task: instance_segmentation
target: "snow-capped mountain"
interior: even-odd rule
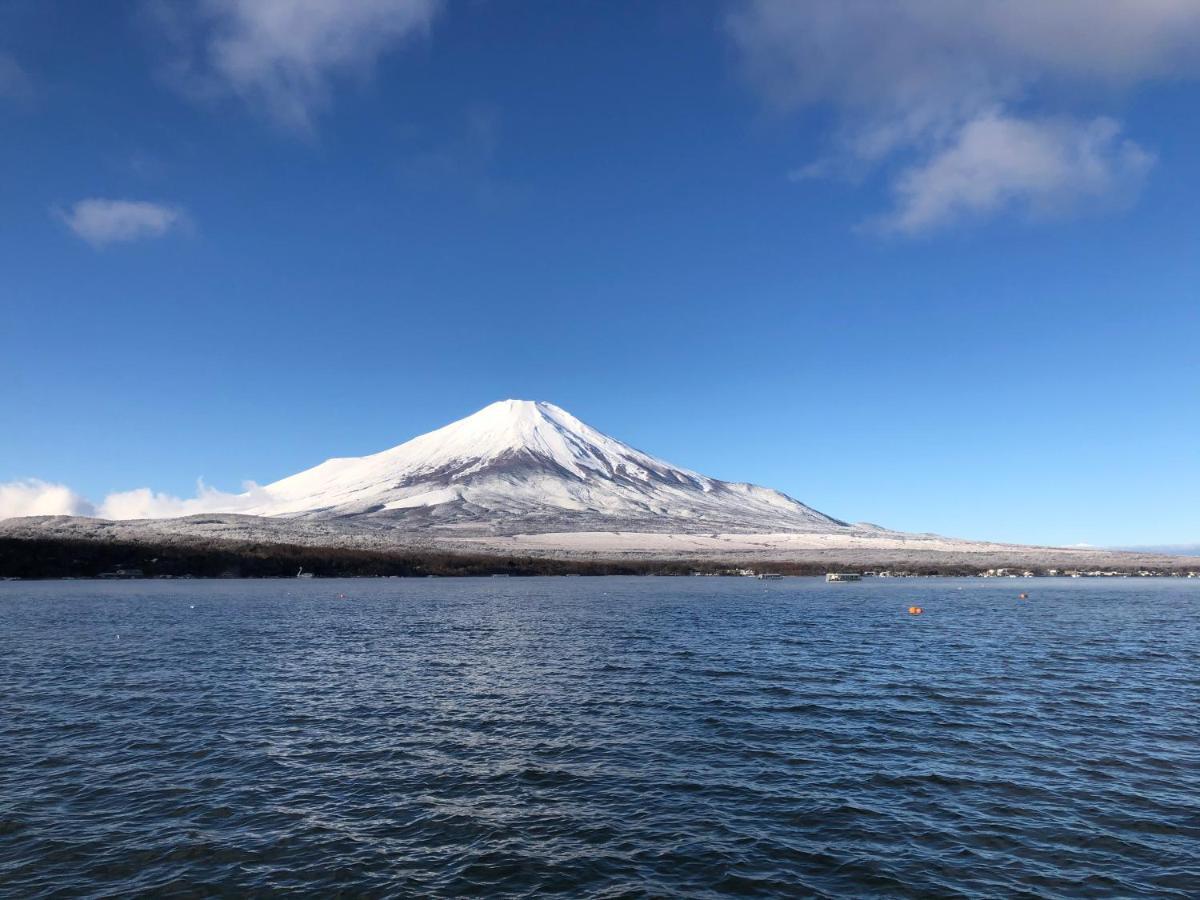
[[[479,528],[494,533],[625,530],[684,533],[727,532],[842,532],[849,526],[774,490],[749,484],[723,482],[675,466],[641,452],[586,425],[562,409],[547,402],[508,400],[494,403],[472,415],[383,452],[356,458],[335,458],[246,495],[237,512],[271,517],[369,519],[374,525],[393,524],[399,527],[458,526],[455,530]]]

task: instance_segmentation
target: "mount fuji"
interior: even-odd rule
[[[775,490],[750,484],[723,482],[676,466],[642,452],[591,427],[555,405],[541,401],[507,400],[492,404],[470,416],[385,451],[362,457],[333,459],[239,497],[235,512],[256,516],[310,519],[368,520],[376,527],[387,524],[403,530],[443,526],[455,531],[478,530],[493,534],[612,530],[666,533],[763,532],[844,532],[849,526]]]
[[[776,490],[745,483],[724,482],[668,463],[603,434],[551,403],[505,399],[449,425],[379,453],[355,458],[336,458],[276,482],[231,496],[204,512],[169,518],[113,520],[72,516],[38,516],[0,520],[0,539],[41,541],[63,546],[72,561],[82,542],[128,548],[144,545],[152,556],[224,549],[258,559],[273,545],[320,548],[326,551],[441,552],[589,559],[804,562],[827,566],[936,566],[1179,567],[1178,558],[1067,548],[1046,548],[953,539],[933,534],[899,532],[864,523],[850,524],[816,510]]]

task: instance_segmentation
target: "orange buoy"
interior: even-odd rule
[[[923,607],[913,605],[908,608],[908,613],[912,615],[921,615],[924,611]]]

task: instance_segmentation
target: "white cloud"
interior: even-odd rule
[[[182,498],[144,488],[108,494],[98,506],[65,485],[49,483],[36,479],[0,483],[0,519],[25,516],[68,515],[117,520],[156,518],[171,518],[206,513],[243,511],[263,501],[264,493],[254,482],[246,482],[243,493],[227,493],[210,487],[198,479],[196,497]]]
[[[859,175],[875,166],[901,166],[893,187],[899,203],[890,220],[910,233],[971,211],[977,216],[1019,205],[1041,210],[1073,208],[1081,191],[1090,196],[1101,186],[1127,192],[1150,156],[1128,140],[1116,142],[1115,124],[1106,119],[1070,122],[1069,109],[1037,110],[1037,101],[1093,100],[1150,79],[1191,77],[1200,72],[1200,2],[1193,0],[924,0],[744,0],[728,21],[751,81],[781,111],[821,105],[835,110],[839,121],[830,156],[797,168],[791,176],[794,182],[829,174]],[[980,139],[990,133],[1024,158],[1008,163],[987,158]],[[1092,175],[1082,180],[1060,164],[1073,158],[1092,166]],[[957,176],[974,167],[987,182],[978,192]],[[951,197],[951,182],[963,188]]]
[[[261,488],[249,481],[245,486],[245,492],[240,494],[226,493],[205,485],[202,480],[197,482],[197,495],[193,498],[182,498],[144,488],[109,494],[98,508],[95,514],[100,518],[117,520],[171,518],[205,513],[234,512],[251,507],[259,499]]]
[[[1135,193],[1154,159],[1134,143],[1120,139],[1118,124],[1104,117],[1088,122],[1069,120],[1027,120],[996,114],[986,114],[966,124],[951,142],[927,159],[901,173],[894,184],[896,209],[875,223],[883,231],[912,234],[967,219],[977,218],[1012,208],[1034,217],[1059,216],[1089,204],[1117,202]]]
[[[283,127],[303,132],[312,129],[314,116],[329,105],[333,80],[338,77],[366,78],[380,56],[404,41],[427,33],[441,0],[205,0],[194,7],[182,8],[161,1],[152,6],[154,17],[172,48],[170,79],[192,96],[207,97],[233,94],[263,112]]]
[[[83,497],[62,484],[54,484],[35,479],[0,483],[0,519],[27,516],[63,515],[88,516],[95,514],[92,505]]]
[[[187,225],[187,217],[179,207],[145,201],[116,200],[90,198],[78,202],[66,210],[56,211],[59,216],[76,235],[97,248],[113,243],[160,237],[172,230]]]

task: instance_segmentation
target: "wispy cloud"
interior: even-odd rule
[[[399,178],[405,187],[420,191],[433,190],[463,191],[475,198],[482,207],[491,208],[506,206],[517,200],[520,194],[519,187],[497,174],[495,163],[501,141],[502,117],[498,107],[479,104],[468,108],[464,114],[450,121],[449,127],[440,132],[411,132],[405,136],[405,146],[398,167]]]
[[[188,220],[182,209],[177,206],[146,201],[118,200],[91,198],[77,202],[67,209],[54,210],[64,223],[79,237],[96,247],[103,247],[109,244],[161,237],[170,231],[187,225]]]
[[[90,516],[95,514],[94,506],[83,497],[64,485],[45,482],[37,479],[27,479],[0,484],[0,519],[16,517],[57,515]]]
[[[828,156],[798,167],[789,176],[794,181],[842,175],[856,178],[876,167],[895,172],[892,187],[897,206],[876,224],[913,235],[971,216],[980,217],[1018,208],[1039,213],[1062,213],[1088,205],[1105,191],[1128,198],[1148,168],[1152,155],[1119,133],[1119,122],[1063,109],[1037,109],[1043,86],[1087,87],[1093,97],[1151,79],[1194,76],[1200,72],[1200,4],[1192,0],[1004,0],[912,0],[901,4],[886,0],[744,0],[727,22],[750,79],[774,107],[785,112],[819,104],[836,110],[840,121]],[[1057,92],[1059,97],[1080,96],[1073,90]]]
[[[441,0],[206,0],[186,8],[160,0],[152,0],[148,8],[169,48],[169,80],[184,92],[199,99],[235,95],[283,127],[300,133],[311,131],[316,115],[329,106],[334,82],[339,78],[366,79],[383,53],[428,32]]]
[[[1102,117],[1091,121],[1022,119],[1000,114],[985,114],[967,123],[948,144],[898,175],[894,185],[895,209],[874,223],[881,231],[913,234],[964,220],[980,218],[1006,210],[1015,210],[1035,219],[1068,214],[1088,205],[1119,203],[1135,195],[1155,158],[1131,141],[1120,139],[1118,123]]]
[[[33,95],[33,83],[30,77],[11,55],[0,51],[0,100],[28,101]]]

